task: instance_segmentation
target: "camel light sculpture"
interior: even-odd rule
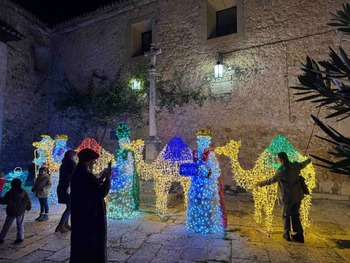
[[[215,152],[218,154],[222,154],[226,156],[230,159],[232,171],[234,175],[234,179],[237,183],[237,185],[247,190],[253,190],[254,208],[254,218],[257,224],[262,223],[264,215],[266,229],[268,234],[272,233],[273,225],[273,211],[277,196],[277,184],[259,188],[251,189],[254,182],[265,180],[274,176],[276,171],[278,168],[278,164],[275,160],[277,153],[282,151],[287,153],[291,162],[296,161],[301,162],[307,158],[296,151],[285,137],[279,135],[274,138],[268,147],[261,153],[252,170],[246,170],[241,167],[238,159],[239,149],[241,145],[241,142],[232,140],[224,146],[215,148]],[[301,171],[301,175],[305,178],[305,181],[310,191],[310,195],[305,196],[302,202],[301,209],[301,216],[302,224],[304,229],[310,226],[309,213],[311,206],[311,191],[315,188],[316,184],[315,170],[312,164],[311,164]]]

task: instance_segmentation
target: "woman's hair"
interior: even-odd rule
[[[289,160],[287,154],[284,152],[280,152],[279,154],[278,152],[278,157],[281,161],[282,159],[283,165],[288,166],[289,164]]]
[[[64,157],[71,158],[72,158],[72,157],[77,155],[76,151],[72,150],[69,150],[65,152]]]

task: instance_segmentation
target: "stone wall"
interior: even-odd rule
[[[328,46],[337,48],[342,37],[326,24],[330,21],[330,13],[342,8],[342,0],[287,1],[281,0],[249,1],[239,1],[242,18],[241,31],[236,38],[222,38],[211,41],[203,41],[203,31],[206,26],[203,17],[206,1],[195,1],[191,0],[175,1],[161,0],[163,1],[126,1],[89,15],[63,24],[55,28],[52,38],[52,78],[58,81],[65,73],[74,85],[82,89],[86,88],[89,78],[93,70],[113,78],[119,70],[126,79],[130,74],[129,68],[140,62],[145,62],[145,57],[130,58],[129,50],[130,42],[128,35],[132,21],[152,18],[154,22],[154,42],[160,46],[163,52],[157,59],[158,69],[165,80],[174,80],[174,75],[178,73],[189,88],[204,84],[208,98],[202,107],[192,104],[177,109],[172,114],[164,110],[158,112],[157,119],[158,133],[164,144],[175,135],[181,136],[190,147],[195,147],[195,132],[202,127],[212,129],[214,146],[224,145],[231,139],[242,141],[240,161],[244,168],[252,169],[256,160],[276,135],[286,136],[300,153],[327,156],[328,145],[313,136],[323,134],[311,121],[310,114],[317,115],[322,119],[328,113],[323,107],[319,114],[316,106],[308,102],[296,103],[296,98],[288,88],[297,82],[297,75],[301,73],[300,67],[307,55],[317,60],[328,58]],[[350,195],[350,180],[346,177],[332,174],[322,169],[317,169],[318,192],[346,196]],[[213,68],[219,51],[222,55],[224,64],[231,67],[232,93],[224,94],[215,94],[210,85],[213,81]],[[78,141],[85,136],[75,125],[67,120],[58,119],[54,109],[51,104],[49,114],[49,133],[65,133]],[[131,126],[134,139],[139,138],[146,139],[148,135],[147,123],[134,123],[130,120],[124,120]],[[229,168],[229,161],[224,157],[219,157],[225,184],[234,184],[233,176]],[[349,122],[336,123],[329,119],[328,123],[345,135],[350,137]],[[106,140],[103,146],[112,151],[116,144],[111,140]],[[109,129],[114,130],[117,123],[111,123]]]
[[[33,159],[33,149],[32,142],[41,139],[40,135],[46,133],[47,105],[47,88],[48,58],[47,54],[50,44],[50,30],[41,22],[29,13],[18,6],[5,0],[0,0],[0,19],[24,36],[24,40],[14,41],[10,41],[2,45],[7,45],[7,63],[6,82],[1,92],[0,96],[3,101],[2,124],[2,135],[0,159],[0,168],[6,171],[13,170],[17,165],[27,170]],[[46,56],[42,54],[38,56],[38,50],[46,50]]]

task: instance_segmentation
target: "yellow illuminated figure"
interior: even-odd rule
[[[37,142],[32,142],[34,143],[32,145],[36,148],[34,152],[35,176],[39,175],[38,174],[38,169],[44,165],[46,165],[50,173],[54,172],[55,167],[54,162],[52,155],[52,153],[55,142],[49,135],[41,135],[42,139],[41,141]]]
[[[173,182],[177,182],[180,183],[183,189],[185,200],[184,204],[187,208],[187,193],[190,186],[190,178],[186,177],[180,176],[179,172],[181,164],[186,163],[192,162],[192,157],[191,150],[185,144],[180,137],[176,136],[170,140],[160,153],[154,163],[156,170],[161,172],[157,172],[154,178],[155,187],[156,191],[156,210],[161,216],[165,216],[168,212],[167,202],[168,200],[168,195]]]
[[[185,197],[185,208],[187,205],[187,194],[189,187],[190,183],[189,178],[185,178],[179,175],[179,168],[180,164],[189,161],[188,159],[182,160],[174,160],[166,157],[167,146],[162,150],[154,162],[150,163],[146,163],[143,158],[144,141],[140,139],[139,140],[133,141],[129,143],[124,143],[123,147],[132,151],[135,153],[137,171],[141,179],[146,180],[154,180],[154,186],[156,198],[156,210],[159,215],[163,217],[168,213],[167,201],[168,197],[169,190],[173,182],[179,182],[183,188],[184,193]]]
[[[292,161],[302,162],[308,158],[295,151],[289,141],[282,136],[278,136],[272,140],[272,141],[268,148],[261,153],[252,170],[244,170],[241,166],[238,159],[239,149],[241,145],[241,142],[232,140],[224,146],[215,148],[215,152],[218,154],[222,154],[226,156],[230,159],[232,172],[237,185],[247,190],[252,190],[255,210],[254,214],[254,218],[257,224],[262,223],[264,215],[265,225],[268,233],[271,233],[273,228],[272,224],[273,220],[273,211],[277,197],[277,185],[275,184],[264,187],[252,189],[253,184],[256,182],[272,178],[274,176],[279,165],[275,160],[278,152],[286,152]],[[306,195],[303,200],[301,206],[301,217],[303,228],[305,229],[311,225],[308,217],[311,206],[311,194],[316,185],[315,169],[311,163],[305,169],[301,170],[301,174],[304,178],[310,192],[310,195]]]
[[[58,169],[61,161],[57,162],[55,153],[54,152],[55,147],[62,143],[54,140],[48,135],[41,135],[42,139],[40,142],[33,142],[33,146],[37,148],[34,152],[35,175],[37,177],[39,168],[43,167],[47,167],[52,183],[52,189],[56,189],[58,182]],[[56,191],[50,191],[50,195],[49,202],[52,204],[57,204],[57,195]],[[61,138],[63,137],[58,137]]]

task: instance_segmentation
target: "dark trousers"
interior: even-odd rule
[[[290,204],[285,204],[283,207],[283,215],[282,215],[284,227],[284,232],[286,233],[291,231],[291,224],[292,222],[292,227],[294,232],[301,234],[303,233],[303,230],[300,218],[300,209],[301,203],[299,202],[300,203]]]
[[[64,225],[67,224],[68,224],[69,218],[71,211],[71,204],[69,199],[68,202],[66,204],[66,208],[62,215],[60,222],[60,224]]]
[[[37,198],[39,199],[40,207],[40,213],[43,214],[45,213],[46,214],[50,213],[49,212],[48,198]]]

